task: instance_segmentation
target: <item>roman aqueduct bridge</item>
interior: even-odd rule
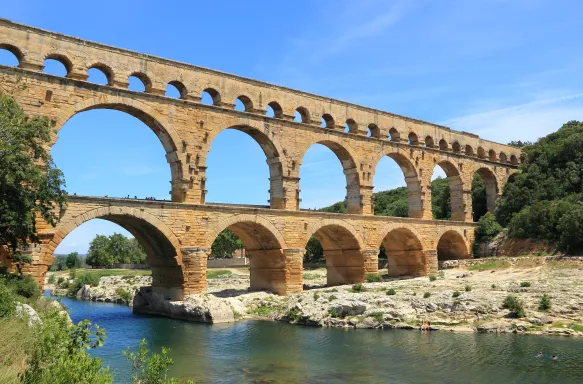
[[[26,271],[41,280],[53,260],[53,252],[64,237],[79,225],[93,218],[102,218],[117,223],[133,234],[145,248],[154,275],[154,287],[172,297],[204,292],[206,281],[206,261],[214,238],[224,229],[231,229],[242,239],[251,261],[251,289],[267,289],[283,294],[302,291],[302,259],[307,241],[313,235],[322,243],[327,263],[329,285],[362,281],[365,273],[376,273],[379,244],[384,244],[389,257],[389,275],[422,275],[436,272],[438,260],[469,257],[473,238],[471,183],[474,174],[479,173],[485,182],[488,209],[492,210],[507,178],[516,171],[520,156],[519,149],[481,139],[477,135],[386,112],[259,81],[96,43],[0,19],[0,48],[12,52],[20,62],[17,67],[0,66],[0,84],[4,91],[10,92],[28,115],[47,116],[55,130],[51,145],[58,141],[58,131],[73,116],[86,110],[111,109],[125,112],[139,119],[156,134],[164,148],[171,172],[171,201],[158,201],[71,196],[55,228],[39,222],[40,243],[33,248],[33,262]],[[252,206],[205,203],[206,159],[214,138],[225,129],[235,129],[249,134],[263,149],[269,169],[270,191],[269,206]],[[344,168],[348,214],[337,214],[300,210],[299,171],[305,152],[315,143],[323,144],[335,153]],[[376,165],[385,156],[394,159],[403,172],[408,190],[409,218],[373,216],[372,183]],[[445,170],[451,191],[452,221],[431,220],[431,178],[436,164]],[[42,73],[46,59],[60,60],[68,73],[63,77]],[[87,82],[90,68],[100,69],[107,78],[107,86]],[[141,79],[145,92],[127,90],[131,75]],[[180,99],[164,96],[168,83],[179,89]],[[212,97],[212,106],[200,102],[204,91]],[[233,109],[237,99],[245,106],[244,112]]]

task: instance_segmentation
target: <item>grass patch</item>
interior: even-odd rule
[[[430,275],[429,277],[429,281],[430,281],[432,282],[437,280],[437,277],[434,275]]]
[[[304,273],[303,275],[303,279],[306,280],[315,280],[323,277],[322,275],[316,274]]]
[[[459,291],[455,291],[452,293],[452,297],[455,298],[459,297],[461,294]]]
[[[472,287],[470,285],[466,285],[465,287],[465,291],[468,292],[472,291]]]
[[[387,290],[386,294],[389,295],[396,295],[396,290],[393,288],[391,288]]]
[[[430,292],[426,292],[423,294],[423,298],[428,298],[432,295],[431,294]]]
[[[361,292],[365,292],[366,290],[363,284],[359,283],[358,284],[354,284],[351,288],[351,291],[357,293]]]
[[[74,271],[75,276],[81,273],[96,276],[98,279],[102,277],[111,276],[151,276],[152,272],[151,270],[142,270],[120,269],[79,269]],[[70,269],[69,276],[71,276],[73,270]],[[62,273],[61,273],[61,276],[67,275]],[[59,275],[59,272],[55,273]]]
[[[116,293],[124,302],[129,303],[132,298],[132,293],[120,287],[121,288],[117,288]]]
[[[568,328],[573,330],[577,332],[583,332],[583,324],[579,323],[570,322],[559,322],[561,321],[553,323],[553,327],[558,328]]]
[[[543,294],[543,295],[540,300],[539,303],[538,309],[541,311],[548,311],[551,307],[551,302],[550,298],[547,294]]]
[[[517,298],[516,296],[512,295],[508,295],[504,300],[502,306],[502,307],[510,310],[513,315],[519,318],[525,317],[525,313],[524,308],[522,301]]]
[[[335,318],[339,318],[340,316],[340,315],[337,309],[335,308],[333,308],[329,310],[329,313],[330,317]]]
[[[473,271],[483,271],[490,270],[505,269],[510,267],[511,265],[508,261],[500,260],[492,260],[494,261],[490,261],[483,263],[472,265],[468,267],[468,270]]]
[[[207,270],[207,279],[213,279],[225,277],[232,275],[232,272],[228,270],[222,270],[220,269],[216,270],[212,269],[214,270]]]
[[[16,318],[9,317],[5,318],[0,318],[0,328],[3,332],[0,332],[0,355],[3,359],[0,363],[0,383],[20,383],[17,377],[19,373],[23,372],[27,366],[27,356],[26,352],[33,341],[33,334],[32,329],[28,327],[26,318]]]
[[[521,282],[520,283],[520,287],[531,287],[531,282],[525,281]]]
[[[370,283],[377,282],[382,282],[383,280],[382,276],[378,274],[366,274],[365,276],[365,280]]]
[[[270,306],[266,306],[268,305],[261,304],[261,305],[249,311],[250,314],[253,314],[259,316],[265,317],[269,315],[272,311],[274,309]]]
[[[384,321],[384,312],[379,311],[375,311],[375,312],[370,313],[369,317],[372,317],[376,322],[381,323]]]

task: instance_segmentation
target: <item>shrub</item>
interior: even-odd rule
[[[429,298],[431,295],[431,293],[429,292],[425,292],[423,296],[423,298]]]
[[[522,282],[520,283],[520,287],[531,287],[531,283],[527,281]]]
[[[470,292],[472,289],[473,288],[469,285],[467,285],[466,284],[465,289],[466,292]]]
[[[452,295],[452,297],[456,298],[460,296],[462,294],[458,291],[454,291]]]
[[[362,292],[366,291],[365,287],[360,283],[356,283],[358,284],[354,284],[351,289],[353,293],[354,292]]]
[[[393,288],[391,288],[387,290],[386,294],[389,295],[396,295],[396,290]]]
[[[54,284],[56,279],[54,274],[51,274],[48,279],[48,283],[50,284]]]
[[[75,279],[76,277],[76,269],[74,268],[69,271],[69,275],[70,279]]]
[[[380,311],[371,312],[369,316],[373,318],[376,322],[381,323],[384,321],[384,313]]]
[[[16,293],[21,296],[31,299],[37,299],[40,295],[40,288],[36,281],[29,275],[21,276],[14,279],[12,284]]]
[[[60,286],[65,280],[65,278],[63,277],[59,277],[57,280],[57,285]]]
[[[434,275],[430,275],[429,278],[429,280],[433,282],[433,281],[437,280],[437,277]]]
[[[496,220],[495,215],[489,212],[483,216],[479,219],[478,224],[474,230],[475,234],[475,239],[473,251],[476,255],[479,244],[484,243],[494,238],[497,234],[501,232],[503,228]]]
[[[314,301],[317,301],[319,299],[320,295],[316,292],[315,293],[314,291],[313,296]]]
[[[548,311],[551,307],[551,302],[550,298],[547,294],[543,294],[543,295],[540,300],[538,309],[541,311]]]
[[[491,287],[492,289],[496,289],[497,288],[496,284],[492,284]]]
[[[383,280],[382,276],[378,274],[366,274],[365,276],[365,280],[370,283],[375,282],[382,282]]]
[[[525,313],[522,301],[519,300],[516,296],[512,295],[508,295],[504,300],[502,306],[504,308],[508,309],[517,317],[521,318],[525,316]]]
[[[330,302],[337,299],[338,297],[335,295],[331,295],[328,297],[328,301]]]
[[[10,315],[14,312],[15,308],[15,303],[16,299],[13,291],[8,287],[4,283],[0,282],[0,317],[5,317]]]
[[[128,291],[123,288],[119,287],[118,289],[117,287],[116,293],[124,302],[129,303],[132,299],[132,293]]]
[[[329,313],[330,317],[335,318],[339,318],[340,316],[340,315],[337,309],[335,308],[333,308],[329,310]]]
[[[80,275],[77,280],[79,286],[87,285],[90,285],[96,288],[99,284],[100,278],[98,275],[90,273],[83,273],[85,274],[80,274]]]

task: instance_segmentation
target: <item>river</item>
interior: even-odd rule
[[[71,317],[75,323],[86,318],[106,329],[107,337],[105,346],[90,352],[102,358],[105,365],[109,365],[116,374],[116,383],[130,383],[130,367],[121,352],[129,347],[136,349],[140,340],[145,338],[150,348],[157,351],[163,346],[169,347],[175,363],[171,371],[172,375],[193,378],[197,384],[212,383],[328,383],[402,383],[406,384],[469,383],[583,383],[583,340],[575,338],[438,332],[324,329],[263,321],[245,321],[227,325],[207,325],[133,314],[130,308],[116,304],[98,303],[62,298],[62,302],[71,310]],[[545,354],[542,358],[534,357],[540,350]],[[552,354],[557,354],[559,360],[552,360]]]

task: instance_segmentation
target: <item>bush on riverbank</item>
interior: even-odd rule
[[[504,308],[510,310],[512,314],[516,317],[520,318],[525,317],[525,312],[524,307],[522,301],[517,298],[516,296],[512,295],[508,295],[504,300],[502,306]]]

